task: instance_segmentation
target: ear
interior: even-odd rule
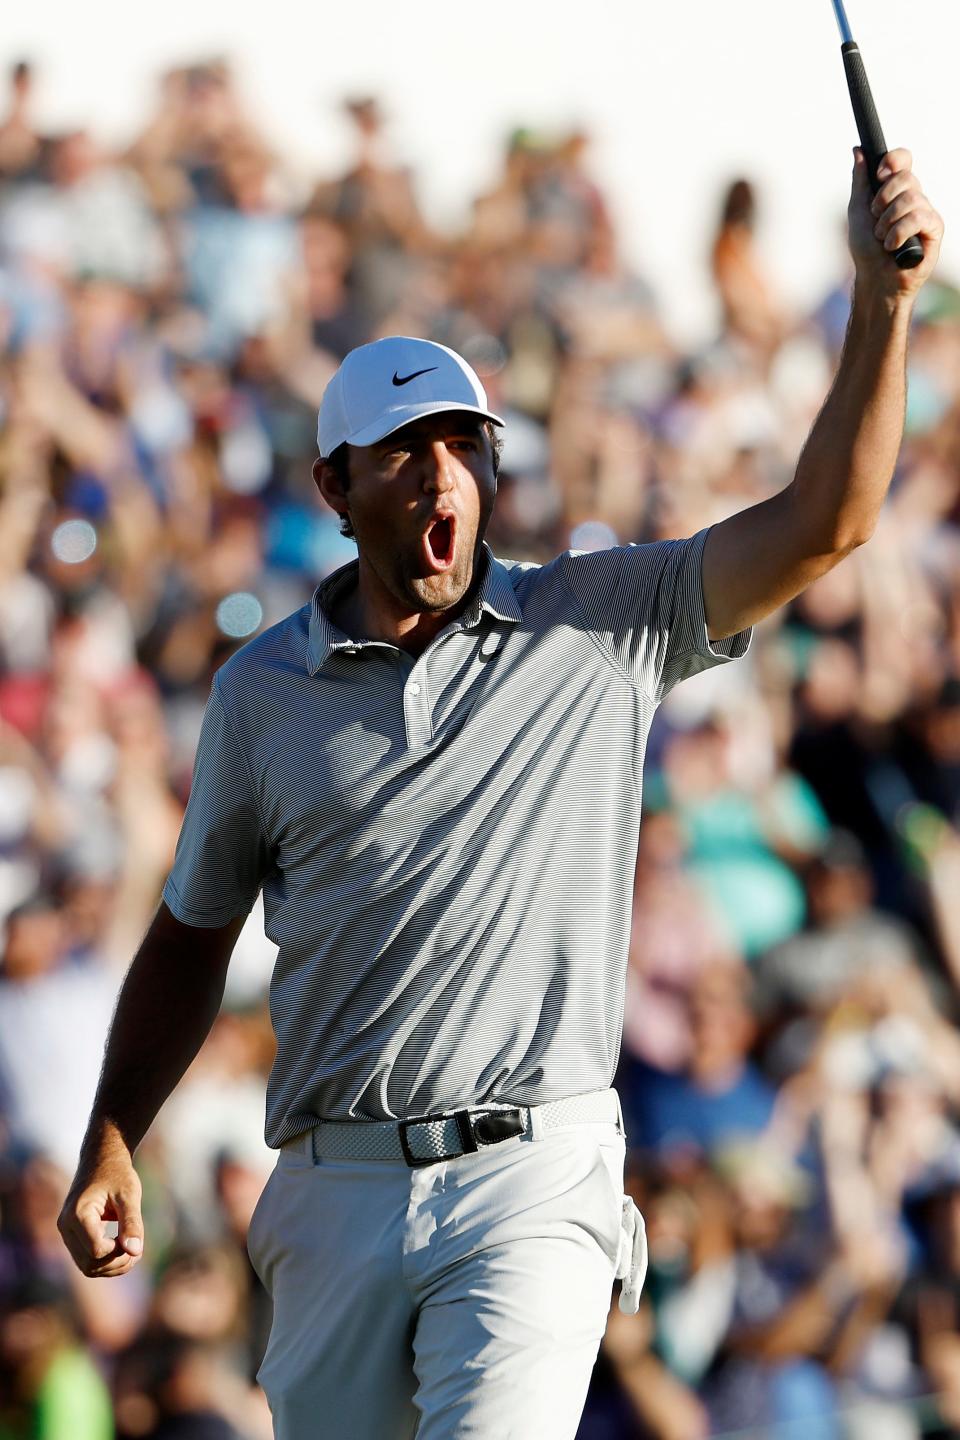
[[[316,458],[312,467],[313,478],[322,497],[331,508],[341,517],[348,515],[346,494],[338,471],[322,458]]]

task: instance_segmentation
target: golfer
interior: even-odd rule
[[[635,1311],[645,1263],[642,1222],[623,1194],[624,1133],[612,1080],[618,1055],[645,741],[657,703],[681,679],[744,654],[751,627],[871,537],[894,466],[904,421],[906,341],[914,300],[936,263],[942,228],[901,149],[886,156],[875,201],[858,153],[849,216],[855,279],[852,317],[839,371],[789,486],[776,496],[687,539],[563,554],[544,566],[498,559],[483,541],[495,501],[500,425],[475,374],[448,348],[396,336],[351,351],[327,388],[320,411],[315,482],[357,542],[358,558],[323,581],[309,604],[243,646],[218,670],[206,710],[187,813],[161,904],[121,990],[79,1168],[58,1223],[75,1262],[87,1276],[118,1276],[136,1264],[145,1245],[134,1151],[202,1043],[218,1010],[232,947],[261,888],[268,936],[280,947],[270,994],[278,1048],[267,1091],[266,1138],[279,1154],[248,1231],[249,1256],[275,1302],[271,1336],[259,1375],[281,1440],[567,1440],[575,1434],[617,1277],[623,1309]],[[889,253],[914,233],[924,242],[924,263],[900,272]]]

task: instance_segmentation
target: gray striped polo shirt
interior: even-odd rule
[[[490,1100],[538,1103],[610,1085],[618,1059],[646,740],[656,704],[678,680],[747,651],[749,631],[711,645],[706,634],[701,574],[705,529],[689,539],[562,554],[546,565],[499,560],[483,545],[480,587],[472,604],[415,658],[387,642],[351,639],[333,625],[324,608],[356,579],[356,560],[325,579],[307,605],[242,646],[217,672],[205,712],[189,801],[163,898],[176,917],[193,926],[218,926],[248,911],[263,888],[266,934],[279,948],[269,996],[278,1049],[267,1088],[266,1143],[275,1147],[320,1119],[405,1117]]]

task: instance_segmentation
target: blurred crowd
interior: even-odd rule
[[[90,1281],[73,1269],[54,1225],[82,1140],[117,986],[155,910],[174,852],[211,676],[237,645],[307,602],[320,579],[355,554],[311,481],[317,403],[348,348],[388,332],[428,336],[457,348],[476,367],[507,426],[500,494],[488,537],[495,553],[517,560],[691,533],[786,485],[833,374],[849,311],[849,273],[806,315],[786,304],[759,256],[753,187],[741,178],[720,193],[703,261],[714,277],[713,339],[690,354],[663,325],[655,286],[626,263],[611,203],[591,175],[589,136],[517,129],[506,141],[499,176],[455,234],[437,232],[418,207],[416,177],[392,156],[388,119],[372,97],[347,102],[355,153],[344,173],[303,184],[250,116],[227,63],[215,59],[164,74],[149,124],[124,152],[107,152],[87,130],[48,135],[34,122],[34,72],[16,64],[0,107],[0,1440],[269,1440],[269,1412],[255,1381],[271,1311],[245,1253],[245,1230],[273,1158],[262,1139],[264,1081],[273,1055],[266,992],[274,957],[258,902],[236,947],[223,1009],[205,1046],[138,1151],[147,1237],[144,1261],[120,1280]],[[612,1312],[580,1432],[582,1440],[697,1440],[724,1435],[884,1440],[960,1436],[960,552],[960,297],[944,278],[926,288],[913,331],[906,441],[876,538],[758,631],[748,659],[682,685],[660,709],[650,741],[619,1084],[629,1127],[628,1183],[647,1218],[652,1263],[639,1318]]]

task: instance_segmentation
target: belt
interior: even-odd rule
[[[295,1149],[316,1160],[357,1159],[404,1161],[413,1168],[453,1159],[488,1148],[505,1140],[526,1135],[535,1140],[549,1131],[573,1124],[616,1123],[622,1132],[622,1116],[616,1090],[606,1089],[531,1106],[494,1103],[394,1121],[319,1121],[314,1127],[285,1142],[282,1149]]]

